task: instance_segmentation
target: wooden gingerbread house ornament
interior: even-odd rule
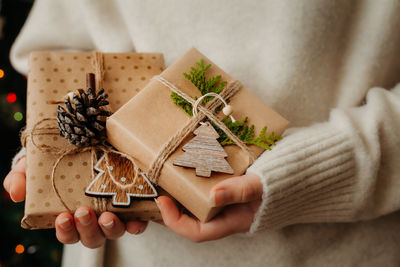
[[[233,174],[234,171],[226,160],[227,154],[217,140],[219,135],[210,123],[206,121],[193,132],[196,136],[183,146],[184,154],[174,160],[174,165],[193,168],[196,168],[196,176],[210,177],[212,171],[224,173]]]
[[[143,173],[139,173],[139,169],[135,167],[131,160],[120,154],[113,152],[104,152],[104,154],[98,161],[94,168],[98,173],[97,175],[86,189],[85,193],[92,196],[104,197],[109,196],[113,196],[112,203],[115,206],[129,206],[131,202],[131,197],[148,198],[157,196],[157,191],[151,183],[145,176]]]

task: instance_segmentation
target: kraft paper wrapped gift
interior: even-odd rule
[[[153,79],[137,96],[122,107],[107,120],[107,129],[108,141],[119,150],[136,158],[141,169],[147,171],[162,147],[178,131],[192,118],[173,102],[170,96],[172,91],[159,81]],[[210,178],[197,177],[194,169],[174,166],[173,161],[183,153],[182,146],[195,136],[191,134],[182,141],[180,145],[165,162],[158,178],[158,184],[200,220],[204,222],[209,220],[219,212],[221,208],[216,208],[210,199],[210,189],[219,182],[225,179],[243,174],[249,165],[247,154],[235,145],[224,146],[225,151],[228,155],[226,159],[234,171],[234,175],[213,172]],[[255,124],[255,133],[258,134],[264,126],[268,127],[267,135],[272,131],[276,134],[282,134],[289,122],[265,104],[247,89],[243,88],[229,99],[234,111],[232,115],[239,121],[248,116],[248,124]],[[235,80],[194,48],[162,72],[161,76],[191,97],[200,97],[199,90],[187,79],[182,74],[190,72],[190,68],[202,59],[205,65],[211,63],[212,65],[206,72],[206,77],[222,76],[222,81],[231,82]],[[249,147],[257,158],[264,150],[251,144]]]
[[[67,93],[86,86],[85,80],[87,72],[96,72],[95,57],[95,52],[72,53],[68,52],[46,52],[42,51],[30,53],[30,69],[28,77],[27,106],[27,131],[41,120],[47,118],[56,118],[56,111],[57,105],[51,104],[47,101],[62,100]],[[21,223],[24,228],[33,229],[52,228],[57,215],[66,211],[54,192],[51,179],[52,168],[58,156],[48,151],[39,150],[37,146],[44,144],[55,147],[61,147],[72,146],[61,136],[44,134],[26,138],[27,159],[27,173],[25,215]],[[61,197],[72,211],[83,205],[93,207],[100,202],[107,210],[116,212],[121,219],[137,219],[144,220],[161,219],[160,214],[153,199],[139,200],[132,199],[130,208],[117,208],[112,206],[109,199],[99,199],[85,195],[85,190],[92,179],[91,160],[91,152],[85,152],[66,156],[59,163],[55,176],[56,185]],[[120,53],[116,54],[102,54],[104,71],[103,87],[109,95],[110,108],[114,112],[127,101],[136,95],[148,82],[152,76],[160,73],[164,68],[164,62],[162,54],[154,53]],[[57,127],[55,121],[44,122],[37,126],[52,127]]]

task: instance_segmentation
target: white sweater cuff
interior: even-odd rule
[[[247,171],[258,175],[261,179],[263,186],[263,193],[262,202],[259,209],[255,215],[254,221],[250,229],[250,234],[263,229],[278,229],[291,224],[317,222],[351,221],[354,215],[353,193],[355,189],[355,164],[352,140],[327,122],[302,129],[284,138],[270,151],[266,151]]]
[[[16,154],[12,160],[11,169],[15,167],[15,166],[21,158],[23,158],[26,154],[26,150],[23,146],[20,151]]]

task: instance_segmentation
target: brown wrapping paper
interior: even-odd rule
[[[31,129],[39,120],[46,118],[55,118],[57,105],[47,104],[48,100],[62,100],[67,93],[86,86],[86,72],[95,72],[92,62],[93,53],[46,52],[33,52],[30,56],[30,69],[28,77],[27,122],[27,129]],[[26,143],[27,155],[27,176],[25,214],[21,224],[25,229],[53,228],[55,217],[62,212],[66,211],[65,207],[61,204],[53,190],[51,182],[51,169],[58,156],[53,154],[39,151],[28,138]],[[162,54],[132,53],[123,53],[119,54],[104,54],[104,73],[103,86],[109,95],[110,107],[114,112],[127,101],[136,95],[148,82],[152,76],[159,74],[164,67],[164,62]],[[94,207],[95,198],[86,196],[84,192],[91,179],[91,159],[90,152],[66,156],[60,163],[55,174],[56,185],[62,198],[72,210],[84,205]],[[133,219],[148,220],[161,218],[154,200],[133,200],[130,208],[114,208],[108,199],[104,201],[108,210],[115,212],[123,219]],[[45,144],[60,147],[68,146],[68,142],[62,137],[53,135],[51,136],[34,136],[34,141],[38,144]]]
[[[109,142],[119,150],[128,154],[137,159],[139,165],[143,170],[147,170],[162,146],[191,118],[179,107],[174,104],[170,97],[171,90],[158,81],[152,80],[137,96],[122,107],[107,120],[107,133]],[[219,182],[230,177],[243,174],[248,166],[248,158],[238,146],[234,145],[224,147],[228,155],[227,160],[234,170],[234,175],[217,173],[213,172],[211,178],[196,177],[194,169],[174,166],[173,161],[183,153],[182,148],[194,135],[189,135],[165,163],[159,178],[159,185],[169,193],[200,220],[204,222],[209,220],[219,212],[220,208],[214,207],[209,195],[210,189]],[[289,122],[263,103],[252,93],[243,87],[235,96],[230,99],[230,103],[234,111],[232,115],[238,120],[249,117],[248,124],[254,124],[256,135],[264,126],[268,126],[267,134],[273,131],[277,134],[282,134]],[[212,66],[205,75],[212,76],[221,75],[223,81],[229,82],[235,80],[227,74],[198,51],[193,48],[172,65],[162,72],[161,76],[171,82],[189,96],[200,96],[198,89],[181,74],[190,71],[190,67],[194,66],[200,59],[204,59],[206,65],[211,62]],[[263,152],[261,148],[254,146],[249,146],[257,157]]]

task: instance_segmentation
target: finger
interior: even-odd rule
[[[147,227],[148,223],[147,222],[139,221],[130,221],[126,223],[126,229],[130,234],[134,234],[137,235],[143,233]]]
[[[254,211],[259,205],[261,201],[256,201],[248,203],[233,205],[227,208],[219,215],[217,217],[206,223],[202,223],[185,214],[181,214],[172,200],[167,197],[158,197],[158,204],[164,220],[164,222],[171,230],[195,242],[201,242],[219,239],[233,234],[247,232],[252,224],[254,215]]]
[[[10,170],[10,171],[5,178],[3,182],[3,186],[6,191],[8,192],[11,190],[9,190],[11,178],[10,177],[11,172],[12,174],[12,170]]]
[[[74,215],[74,219],[81,241],[83,245],[89,248],[97,248],[101,246],[105,243],[105,237],[98,224],[96,216],[92,210],[88,207],[81,207],[76,210]]]
[[[210,236],[214,236],[214,239],[218,239],[223,237],[237,233],[241,233],[248,232],[252,223],[254,219],[254,216],[261,202],[260,200],[250,202],[241,204],[237,204],[226,207],[220,214],[212,220],[204,224],[203,230],[204,234]]]
[[[98,220],[98,224],[99,224],[104,234],[107,239],[116,239],[122,236],[125,232],[125,226],[116,215],[110,212],[105,212],[103,213],[102,213]]]
[[[214,186],[211,191],[211,199],[217,207],[220,206],[225,206],[231,204],[241,203],[245,203],[261,199],[263,191],[263,187],[261,182],[258,176],[254,174],[247,174],[245,175],[231,178],[223,181]]]
[[[4,188],[9,192],[11,199],[15,202],[20,202],[24,200],[25,198],[26,191],[25,164],[25,158],[22,158],[9,173],[6,177],[3,183]]]
[[[199,234],[200,230],[200,223],[196,220],[185,214],[180,213],[176,205],[169,197],[165,196],[161,196],[156,199],[156,202],[160,210],[165,225],[175,232],[195,242],[200,242],[202,241]]]
[[[75,243],[79,241],[79,236],[74,224],[74,220],[72,216],[68,213],[61,213],[56,219],[55,224],[56,232],[56,236],[59,241],[64,244],[71,244]]]
[[[24,157],[22,158],[21,158],[9,173],[4,180],[3,183],[4,188],[9,192],[10,190],[10,183],[12,180],[12,175],[9,174],[21,173],[25,175],[25,157]]]

